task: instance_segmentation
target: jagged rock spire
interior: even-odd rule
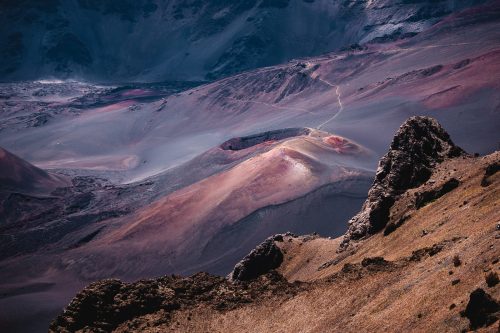
[[[345,249],[351,241],[363,238],[382,230],[388,222],[390,209],[399,195],[411,188],[418,187],[429,179],[435,165],[444,161],[445,159],[464,155],[464,151],[453,143],[449,135],[435,119],[422,116],[418,116],[410,118],[402,124],[394,137],[389,150],[380,161],[373,184],[368,193],[368,197],[359,213],[349,221],[349,227],[341,245],[341,249]]]

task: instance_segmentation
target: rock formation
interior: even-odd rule
[[[498,320],[500,316],[500,304],[496,301],[487,293],[483,289],[479,288],[471,293],[466,309],[463,311],[463,315],[470,320],[470,330],[476,330],[477,328],[490,325]]]
[[[89,332],[150,332],[151,327],[166,325],[171,322],[176,311],[193,311],[196,307],[204,306],[214,311],[223,313],[261,299],[293,296],[300,288],[299,284],[291,285],[279,274],[275,272],[262,276],[251,282],[241,282],[244,284],[233,284],[225,278],[204,273],[198,273],[189,277],[171,276],[165,276],[157,279],[143,280],[133,283],[125,283],[113,278],[93,283],[80,292],[71,302],[62,314],[53,321],[48,329],[50,333],[66,333],[78,331]],[[154,321],[153,325],[144,321],[145,317]]]
[[[269,238],[259,245],[254,249],[238,263],[236,265],[234,269],[230,274],[230,280],[235,281],[248,281],[266,273],[273,269],[279,267],[283,260],[283,254],[275,243],[275,239],[279,239],[280,234]]]
[[[368,197],[359,213],[349,221],[349,228],[341,244],[341,249],[347,248],[351,241],[360,239],[382,230],[388,222],[390,209],[398,197],[407,190],[419,186],[429,179],[434,166],[449,158],[465,155],[464,151],[453,143],[448,134],[435,119],[429,117],[417,116],[408,119],[399,129],[394,137],[389,150],[382,158],[377,169],[375,179],[371,188],[368,193]]]

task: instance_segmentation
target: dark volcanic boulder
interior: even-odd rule
[[[86,328],[90,331],[108,332],[113,330],[121,323],[129,319],[157,311],[161,309],[168,310],[176,309],[180,306],[175,298],[175,290],[163,286],[161,282],[167,279],[170,284],[176,279],[167,277],[159,282],[154,280],[144,280],[129,285],[115,279],[104,280],[91,284],[78,294],[71,302],[62,314],[55,319],[51,324],[48,332],[72,332]]]
[[[254,249],[238,263],[237,263],[229,277],[233,281],[246,281],[257,278],[257,277],[266,273],[273,269],[279,267],[283,260],[283,254],[274,241],[274,237],[270,237]]]
[[[480,327],[487,326],[491,325],[499,319],[500,304],[497,302],[488,294],[483,290],[483,289],[479,288],[474,290],[470,295],[469,301],[465,310],[462,314],[470,320],[470,328],[474,330]]]
[[[389,150],[382,158],[379,163],[374,182],[368,193],[368,197],[359,213],[349,221],[349,227],[341,245],[341,249],[346,248],[351,240],[356,240],[375,233],[383,229],[388,222],[390,209],[398,197],[407,190],[419,186],[428,180],[435,165],[442,162],[446,159],[466,154],[463,150],[452,142],[448,134],[435,119],[429,117],[417,116],[409,119],[401,126],[394,137]]]

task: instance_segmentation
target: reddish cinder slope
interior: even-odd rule
[[[136,222],[122,231],[120,238],[133,238],[135,234],[150,229],[157,233],[159,228],[183,229],[181,225],[195,227],[209,217],[224,225],[226,221],[237,221],[258,208],[282,203],[301,196],[322,185],[360,173],[345,168],[323,164],[320,158],[322,154],[349,155],[362,151],[361,147],[351,143],[351,147],[346,147],[347,140],[314,130],[313,133],[300,138],[294,138],[273,146],[270,150],[245,160],[230,170],[215,175],[176,192],[139,211],[135,218]]]
[[[69,180],[59,176],[53,175],[25,161],[6,150],[0,147],[0,192],[32,193],[41,194],[47,194],[59,187],[69,186]]]
[[[98,273],[127,272],[124,276],[135,276],[156,274],[173,269],[194,271],[198,266],[214,269],[214,263],[226,258],[225,267],[236,259],[244,244],[235,245],[235,240],[247,234],[244,243],[258,235],[268,235],[278,228],[297,228],[295,220],[309,210],[302,206],[301,199],[319,190],[317,196],[334,195],[345,196],[338,201],[332,200],[332,208],[341,203],[352,210],[369,182],[369,173],[355,168],[344,166],[355,161],[362,162],[371,157],[369,151],[346,139],[317,130],[305,129],[303,133],[282,140],[263,137],[246,149],[231,150],[224,144],[207,152],[203,158],[206,162],[213,155],[218,161],[231,159],[232,154],[242,159],[232,167],[196,182],[157,200],[132,215],[102,223],[110,229],[96,240],[78,249],[71,257],[82,256],[92,258],[97,253],[101,253],[104,262],[113,261],[111,267],[95,262],[103,270]],[[310,221],[303,221],[299,227],[309,229],[327,217],[318,216]],[[321,230],[330,230],[334,233],[340,232],[345,227],[332,222],[332,226],[324,225]],[[272,223],[272,217],[280,211],[282,215],[293,214],[287,225],[283,217]],[[214,240],[223,235],[231,229],[231,238],[217,245]]]

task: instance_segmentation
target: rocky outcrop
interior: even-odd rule
[[[149,280],[143,280],[133,283],[125,283],[116,279],[109,279],[93,283],[78,293],[65,310],[50,324],[49,333],[63,333],[80,331],[89,332],[150,332],[149,327],[154,326],[168,325],[176,311],[190,311],[194,308],[201,306],[207,307],[219,312],[232,310],[260,299],[268,299],[274,297],[290,297],[300,290],[299,284],[289,284],[278,272],[272,272],[252,281],[237,285],[230,282],[225,278],[204,273],[198,273],[189,277],[181,277],[173,275]]]
[[[253,250],[238,263],[236,265],[229,276],[230,280],[235,281],[246,281],[254,279],[280,266],[283,261],[283,255],[280,249],[275,243],[275,238],[279,242],[279,237],[274,236],[267,239]]]
[[[481,186],[486,187],[490,185],[491,184],[490,177],[494,175],[499,171],[500,171],[500,163],[498,162],[493,162],[492,164],[488,165],[486,169],[485,168],[485,173],[481,182]]]
[[[416,194],[415,203],[416,209],[420,208],[433,201],[437,199],[456,188],[459,186],[460,182],[457,178],[451,178],[442,184],[442,185],[424,192]]]
[[[487,293],[483,289],[479,288],[471,293],[466,309],[462,313],[462,315],[468,318],[470,322],[470,329],[475,330],[480,327],[487,326],[491,325],[499,319],[500,315],[500,304],[496,301]]]
[[[394,137],[389,150],[380,161],[373,184],[369,191],[368,196],[360,212],[349,221],[349,228],[343,239],[340,250],[347,248],[351,241],[360,239],[382,230],[388,222],[390,210],[397,198],[407,190],[419,186],[428,180],[434,167],[446,159],[465,155],[464,151],[453,143],[448,134],[434,118],[418,116],[409,119],[401,126]]]
[[[107,332],[111,331],[128,318],[147,314],[161,309],[172,310],[180,307],[180,299],[174,299],[175,291],[164,285],[175,282],[175,278],[166,278],[161,284],[150,281],[140,281],[132,285],[127,285],[116,279],[105,280],[94,283],[88,286],[75,297],[66,309],[63,314],[56,318],[50,327],[49,332],[71,332],[86,328],[101,332]],[[217,283],[207,279],[205,284]]]

